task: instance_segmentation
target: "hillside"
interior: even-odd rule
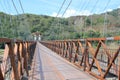
[[[72,39],[79,38],[94,37],[109,36],[113,36],[120,35],[120,9],[116,9],[110,12],[107,12],[106,19],[105,21],[105,13],[101,14],[95,14],[91,16],[74,16],[67,18],[58,18],[42,15],[27,14],[15,15],[9,15],[1,12],[0,15],[0,37],[16,38],[28,40],[28,39],[32,39],[32,33],[37,31],[41,33],[42,35],[42,39],[45,40],[63,39]],[[92,21],[91,19],[92,17]],[[107,23],[104,23],[105,22]]]

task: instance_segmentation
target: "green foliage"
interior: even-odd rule
[[[103,17],[99,17],[98,19],[97,17],[97,23],[103,23],[104,22],[104,18]]]
[[[5,44],[4,43],[0,43],[0,51],[5,48]]]
[[[87,37],[100,37],[100,32],[95,31],[91,30],[89,30],[86,34]]]
[[[118,9],[113,10],[112,12],[108,12],[108,14],[114,16],[114,17],[118,17]]]
[[[66,18],[57,18],[44,15],[25,14],[17,15],[9,15],[1,12],[0,15],[0,37],[15,38],[23,39],[25,40],[32,39],[32,33],[39,31],[42,35],[42,39],[44,40],[48,40],[65,39],[77,39],[81,38],[96,37],[100,37],[102,33],[100,33],[103,27],[104,23],[104,16],[103,14],[97,15],[93,15],[92,18],[93,18],[92,23],[93,26],[91,26],[91,19],[89,15],[87,19],[86,16],[78,16]],[[107,21],[108,30],[107,30],[108,32],[110,28],[114,26],[116,29],[115,31],[114,29],[113,33],[110,32],[106,33],[106,36],[109,36],[120,35],[120,33],[115,33],[116,30],[118,30],[118,31],[116,32],[120,32],[120,30],[119,30],[118,29],[120,26],[120,19],[118,19],[118,13],[117,15],[118,10],[114,10],[116,11],[108,12],[108,16],[111,18],[107,18],[106,23]],[[86,28],[83,27],[85,26]],[[95,29],[90,29],[93,28]]]
[[[115,25],[115,27],[116,27],[120,28],[120,23],[118,21]]]
[[[91,21],[88,17],[86,20],[86,26],[90,26],[91,22]]]

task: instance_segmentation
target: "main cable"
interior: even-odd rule
[[[21,0],[19,0],[20,6],[22,10],[23,14],[24,13],[24,9],[22,5]]]
[[[60,13],[66,1],[67,0],[64,0],[62,3],[62,4],[56,16],[56,18],[59,17],[59,13]],[[57,20],[58,24],[55,25],[57,26],[61,25],[59,23],[59,19]],[[58,34],[59,37],[56,38],[59,38],[60,36],[60,31]],[[61,26],[60,29],[61,31]]]
[[[73,0],[70,0],[69,4],[68,5],[63,13],[61,17],[63,17],[70,5],[71,5],[72,1]]]
[[[87,4],[84,6],[83,7],[84,11],[86,9],[89,4],[90,0],[88,0]]]
[[[19,15],[18,17],[19,13],[16,6],[14,2],[14,0],[11,0],[14,8],[17,14],[16,18],[16,22],[15,33],[15,38],[19,37],[18,36],[18,31],[19,19]]]
[[[17,13],[18,15],[19,13],[15,4],[13,0],[11,0],[14,7]]]
[[[62,9],[66,1],[67,0],[64,0],[56,16],[57,17]]]
[[[68,9],[72,2],[72,0],[70,0],[69,4],[68,5],[63,13],[61,17],[63,17]],[[62,36],[62,39],[66,39],[65,38],[64,36],[66,35]],[[63,28],[63,34],[64,32],[64,27]],[[62,25],[64,26],[64,24]]]
[[[106,10],[108,6],[111,1],[112,0],[108,0],[107,4],[106,5],[103,10],[104,12]]]
[[[98,3],[99,1],[100,0],[96,0],[95,4],[91,10],[91,14],[94,10],[94,9]]]

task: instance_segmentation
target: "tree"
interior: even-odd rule
[[[91,22],[91,21],[88,17],[86,20],[86,26],[90,26]]]

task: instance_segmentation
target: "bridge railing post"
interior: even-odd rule
[[[74,40],[75,39],[71,40],[66,40],[56,41],[56,43],[53,42],[55,41],[51,41],[49,42],[49,46],[50,46],[52,50],[55,49],[54,51],[61,55],[62,56],[66,58],[69,58],[69,61],[79,65],[79,67],[85,70],[86,71],[87,71],[92,75],[97,78],[101,80],[104,80],[110,72],[110,74],[114,74],[119,77],[117,78],[120,80],[120,64],[119,66],[117,62],[119,62],[118,59],[119,58],[118,55],[120,52],[120,48],[118,49],[116,48],[120,47],[120,46],[116,41],[120,40],[120,36],[115,36],[117,37],[100,38],[90,38]],[[78,61],[77,63],[77,59],[79,59]],[[110,48],[111,46],[112,50]],[[107,42],[109,43],[106,43]]]
[[[119,64],[119,69],[118,76],[118,80],[120,80],[120,62]]]
[[[1,68],[0,66],[0,80],[4,80]]]
[[[9,48],[9,55],[11,64],[13,71],[13,75],[15,80],[20,80],[20,76],[19,76],[16,63],[15,59],[14,46],[14,42],[13,44],[12,42],[8,44]]]
[[[20,47],[21,46],[20,43],[16,43],[17,45],[17,51],[18,63],[18,72],[19,76],[23,75],[22,68],[22,62],[21,58],[22,60],[21,56]]]
[[[118,60],[118,80],[120,80],[120,55],[119,53]],[[120,54],[120,49],[119,52]]]
[[[68,52],[69,56],[68,57],[70,62],[71,62],[72,54],[71,43],[71,41],[69,41],[68,46]]]
[[[24,68],[27,74],[27,77],[29,75],[28,72],[28,65],[27,67],[28,63],[27,58],[26,47],[26,43],[24,43],[26,42],[22,43],[22,55],[24,56],[22,56],[24,60],[24,64],[23,62],[24,66]]]

